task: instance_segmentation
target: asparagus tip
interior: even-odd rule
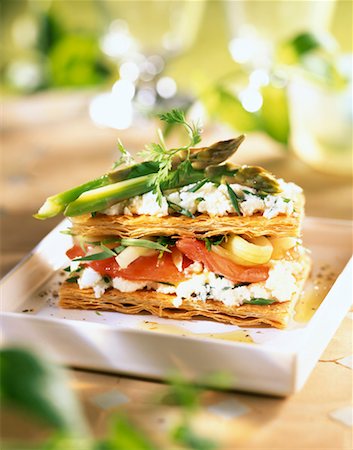
[[[37,213],[32,216],[35,218],[41,220],[45,220],[45,219],[53,217],[57,215],[61,212],[63,211],[63,205],[59,204],[49,197],[45,202],[40,208]]]

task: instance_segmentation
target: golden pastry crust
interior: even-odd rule
[[[127,215],[113,216],[98,214],[94,217],[87,215],[72,217],[73,233],[86,237],[107,236],[138,238],[149,236],[177,236],[201,238],[219,235],[233,234],[244,235],[249,237],[268,236],[280,237],[291,236],[300,236],[300,231],[304,210],[304,199],[296,203],[295,212],[290,216],[282,215],[269,219],[258,214],[251,216],[242,216],[232,215],[212,217],[203,213],[192,219],[184,215],[176,216],[171,215],[163,217],[140,215],[131,216]]]
[[[177,308],[172,304],[176,295],[160,293],[152,290],[142,290],[128,293],[124,293],[112,288],[108,290],[97,300],[92,289],[79,289],[77,284],[64,282],[60,291],[59,304],[62,308],[112,311],[130,314],[136,314],[147,312],[160,317],[184,320],[202,316],[215,321],[242,326],[270,326],[283,329],[287,324],[292,310],[301,293],[304,284],[310,271],[311,259],[305,254],[300,261],[303,268],[297,282],[298,289],[289,301],[283,302],[277,302],[270,305],[258,305],[244,304],[240,306],[226,306],[223,302],[212,300],[203,301],[183,300],[181,307]]]

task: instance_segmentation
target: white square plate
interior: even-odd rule
[[[296,392],[301,388],[350,306],[352,263],[349,263],[352,222],[307,218],[304,224],[304,243],[312,251],[314,270],[292,320],[286,330],[266,328],[241,328],[205,320],[179,321],[159,318],[149,315],[126,315],[118,313],[58,309],[57,304],[57,291],[63,276],[61,268],[69,264],[64,252],[71,246],[71,238],[59,232],[68,227],[69,222],[65,220],[57,227],[11,272],[1,281],[2,299],[1,318],[4,345],[19,345],[34,349],[62,364],[78,367],[162,379],[176,369],[193,379],[203,378],[212,373],[225,372],[231,376],[231,388],[242,390],[279,395],[286,395]]]

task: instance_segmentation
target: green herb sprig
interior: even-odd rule
[[[165,143],[162,131],[158,129],[159,142],[146,146],[146,150],[140,153],[143,158],[159,162],[159,170],[152,178],[153,191],[157,196],[157,200],[160,206],[162,203],[162,184],[178,185],[178,181],[190,174],[193,170],[190,161],[190,148],[201,142],[201,128],[196,124],[187,122],[183,111],[174,108],[172,111],[159,115],[160,120],[164,121],[169,124],[178,124],[183,126],[186,130],[190,139],[189,143],[183,147],[168,149]],[[173,170],[173,160],[179,152],[186,152],[183,162],[182,160],[177,168]]]
[[[238,197],[234,191],[228,183],[226,183],[228,193],[232,204],[238,216],[241,216],[242,214],[240,210],[238,199]]]
[[[273,299],[257,298],[252,298],[252,299],[248,301],[244,301],[244,303],[248,304],[259,305],[269,305],[276,302],[277,301]]]

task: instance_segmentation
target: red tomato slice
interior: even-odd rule
[[[263,265],[248,267],[239,265],[228,259],[218,255],[211,251],[207,250],[204,242],[198,240],[193,238],[185,238],[177,241],[176,245],[179,250],[191,260],[201,262],[208,270],[223,276],[236,283],[239,282],[258,282],[266,280],[268,276],[269,267]]]
[[[130,280],[159,281],[175,284],[185,280],[185,275],[177,269],[172,259],[172,255],[169,253],[164,253],[162,258],[158,259],[158,255],[140,257],[132,263],[125,269],[119,269],[116,275]]]
[[[102,275],[107,275],[113,277],[119,277],[131,280],[146,281],[157,281],[169,283],[177,283],[182,281],[185,279],[185,275],[177,269],[172,259],[172,254],[165,252],[162,258],[158,259],[158,255],[146,256],[141,256],[133,262],[125,269],[120,268],[114,257],[108,258],[103,260],[91,261],[87,261],[86,264]],[[74,246],[66,253],[69,258],[74,259],[85,254],[79,246]],[[188,258],[184,257],[183,264],[183,269],[192,263]]]
[[[66,253],[69,259],[73,260],[73,259],[84,256],[85,254],[85,253],[81,247],[77,245],[75,245],[69,249]]]

